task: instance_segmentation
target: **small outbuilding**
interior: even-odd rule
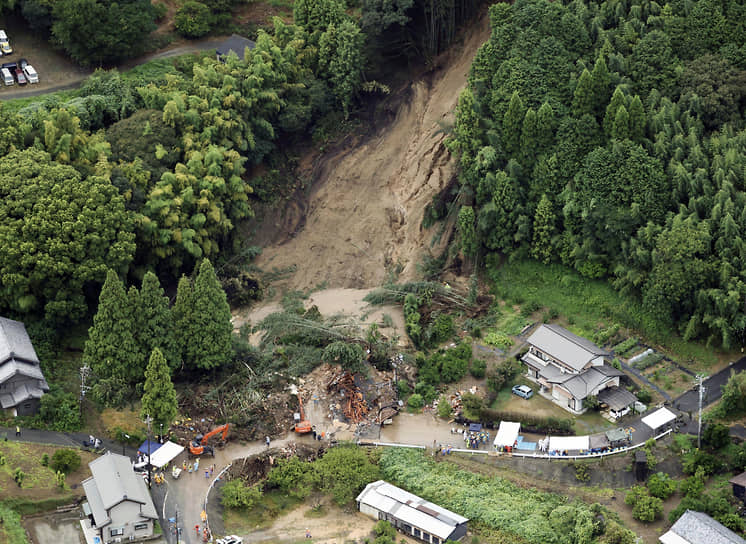
[[[647,426],[655,432],[664,430],[666,426],[672,423],[676,419],[676,415],[664,407],[663,407],[644,417],[640,420]]]
[[[432,544],[441,544],[447,540],[458,541],[466,535],[468,519],[381,480],[368,484],[356,499],[358,509],[363,513],[377,520],[386,520],[393,526],[404,533],[417,539]]]
[[[732,485],[733,492],[734,496],[742,501],[746,502],[746,472],[742,472],[742,473],[730,479],[729,481]]]
[[[746,544],[745,540],[706,514],[688,509],[673,525],[669,531],[659,537],[660,544]]]
[[[631,411],[631,408],[637,400],[636,396],[630,392],[617,386],[612,386],[604,389],[599,392],[597,397],[599,402],[608,406],[609,414],[613,419],[618,419]]]

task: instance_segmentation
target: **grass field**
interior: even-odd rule
[[[559,265],[543,265],[534,261],[507,262],[497,267],[491,267],[489,273],[497,299],[504,299],[509,303],[534,305],[565,318],[569,329],[577,334],[590,338],[600,329],[616,323],[640,336],[645,342],[658,348],[683,365],[695,370],[711,369],[726,364],[740,356],[734,353],[724,352],[693,342],[685,342],[676,332],[665,328],[643,309],[640,303],[615,291],[606,281],[585,278],[569,268]]]
[[[257,530],[269,527],[277,517],[298,507],[303,501],[289,496],[275,490],[264,492],[261,502],[250,510],[225,509],[223,515],[224,524],[227,532],[247,534]]]

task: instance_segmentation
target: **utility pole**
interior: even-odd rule
[[[152,484],[151,463],[150,465],[151,457],[151,451],[152,447],[151,442],[151,427],[152,419],[148,413],[144,421],[147,425],[148,433],[148,453],[147,451],[148,457],[148,489],[152,489]]]
[[[698,432],[697,436],[698,442],[698,449],[702,448],[701,447],[701,434],[702,412],[704,398],[705,388],[703,385],[703,381],[705,377],[701,374],[698,374],[696,377],[698,381],[699,396],[698,411]]]
[[[87,378],[89,377],[91,369],[86,364],[79,369],[81,380],[80,391],[79,406],[81,417],[83,412],[83,405],[85,398],[86,392],[91,388],[86,385]]]

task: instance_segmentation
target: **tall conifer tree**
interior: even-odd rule
[[[166,360],[160,349],[155,348],[150,356],[145,375],[144,393],[142,399],[141,414],[143,418],[150,416],[156,428],[162,425],[166,430],[177,416],[178,410],[177,396],[172,382],[169,368]]]
[[[89,337],[85,344],[83,359],[84,363],[92,368],[95,376],[94,395],[101,401],[109,405],[116,405],[122,403],[130,392],[130,369],[137,366],[137,346],[132,332],[134,327],[131,308],[121,280],[113,270],[109,270],[100,294],[97,312],[93,320],[93,325],[89,330]]]
[[[226,363],[230,358],[232,348],[231,341],[232,329],[230,308],[225,294],[209,260],[204,259],[199,267],[199,272],[196,278],[191,299],[191,314],[188,319],[188,327],[182,332],[186,341],[185,362],[188,368],[207,370],[218,367]]]
[[[165,295],[158,278],[153,272],[148,271],[143,279],[139,295],[137,310],[135,317],[137,324],[137,339],[141,352],[145,354],[146,358],[150,356],[154,348],[158,347],[172,370],[176,368],[179,362],[174,343],[174,327],[172,315],[169,306],[169,299]]]

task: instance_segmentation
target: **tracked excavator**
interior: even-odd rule
[[[211,438],[221,433],[222,433],[221,439],[223,444],[226,440],[229,428],[229,424],[227,423],[222,425],[203,435],[197,435],[190,444],[189,451],[192,456],[199,456],[208,453],[214,457],[214,450],[212,446],[208,444]]]
[[[301,394],[293,384],[290,388],[291,394],[295,394],[297,396],[299,404],[299,412],[294,412],[294,431],[299,434],[306,434],[312,432],[312,424],[306,418],[304,412]]]

